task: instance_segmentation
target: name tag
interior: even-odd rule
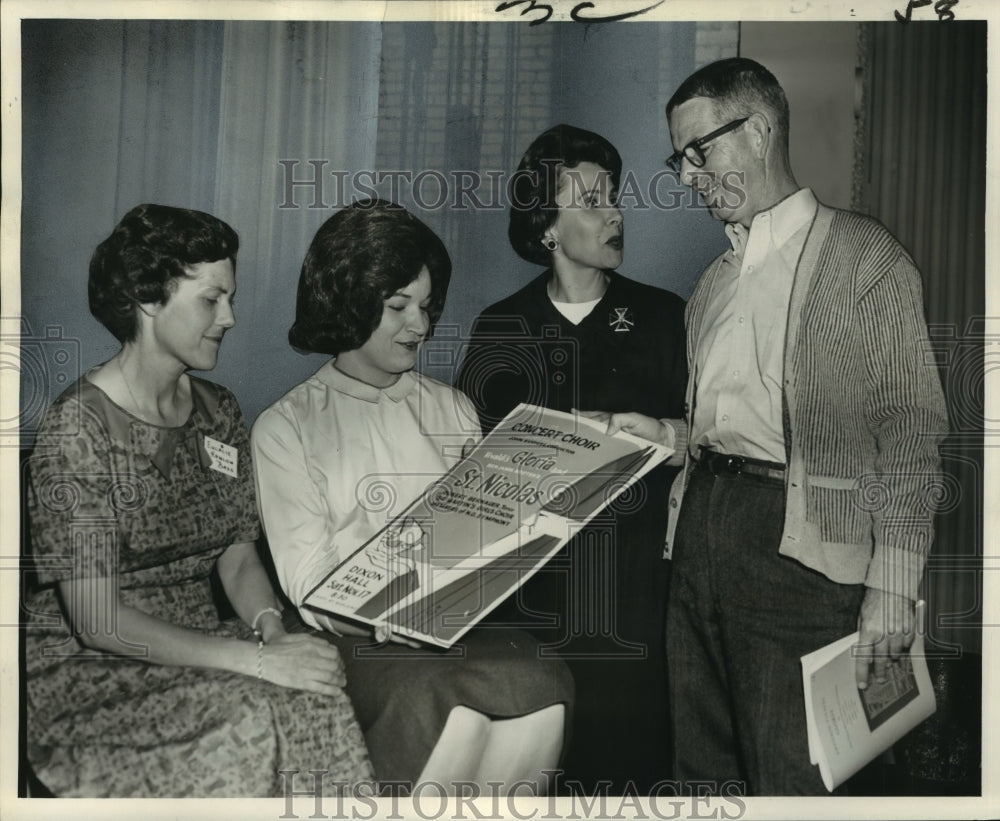
[[[212,469],[235,478],[238,476],[238,452],[236,448],[206,435],[203,439],[205,450],[210,459],[209,467]]]

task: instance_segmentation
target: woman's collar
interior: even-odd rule
[[[410,371],[402,373],[396,382],[385,388],[376,387],[346,374],[336,368],[334,358],[320,368],[316,375],[324,384],[339,392],[357,399],[373,403],[379,402],[382,395],[386,396],[394,402],[398,402],[405,398],[415,387],[417,381],[415,375]]]

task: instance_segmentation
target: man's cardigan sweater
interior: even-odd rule
[[[933,516],[941,480],[938,447],[947,430],[947,415],[937,367],[928,344],[919,273],[906,251],[882,225],[869,217],[820,205],[798,264],[790,300],[784,354],[785,521],[779,551],[839,583],[858,583],[915,598],[933,533]],[[701,277],[686,309],[688,361],[693,363],[707,303],[723,259],[720,255]],[[689,452],[671,491],[666,556],[670,554],[683,495],[694,462]],[[687,392],[688,418],[693,414],[697,374],[692,366]]]

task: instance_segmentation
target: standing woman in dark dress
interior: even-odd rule
[[[687,376],[682,300],[673,293],[625,278],[615,270],[623,262],[623,217],[615,202],[623,162],[617,151],[603,136],[562,124],[537,137],[521,160],[512,191],[509,238],[517,254],[547,269],[514,294],[485,309],[475,322],[456,385],[474,402],[485,433],[521,401],[564,411],[643,408],[653,418],[681,417]],[[610,779],[613,789],[624,790],[628,781],[641,792],[670,774],[670,738],[667,720],[664,627],[669,564],[662,557],[669,485],[677,468],[660,466],[588,526],[496,616],[528,627],[569,662],[577,685],[577,705],[565,775],[591,785]]]

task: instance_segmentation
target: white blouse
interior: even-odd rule
[[[359,547],[414,500],[431,483],[459,461],[465,443],[482,438],[476,413],[468,397],[450,386],[413,371],[403,374],[395,385],[381,390],[339,372],[330,361],[262,413],[251,430],[259,509],[280,584],[294,605],[300,606],[306,595],[347,555]],[[302,618],[315,628],[324,626],[314,612],[300,607]]]

